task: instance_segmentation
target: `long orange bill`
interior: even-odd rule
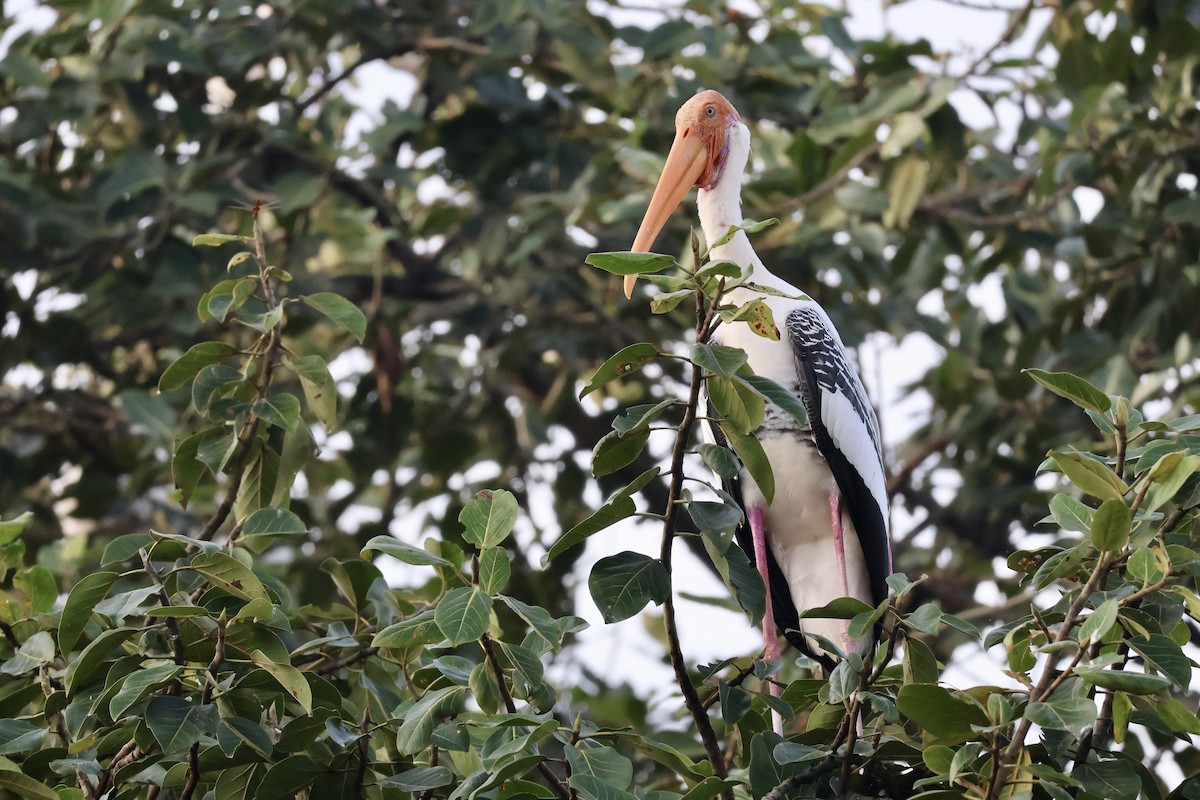
[[[698,136],[694,134],[677,134],[666,160],[665,166],[633,244],[631,252],[648,252],[670,215],[703,173],[707,165],[707,149]],[[637,275],[627,275],[624,280],[624,290],[627,298],[631,298]]]

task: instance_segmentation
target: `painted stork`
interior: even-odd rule
[[[757,567],[768,590],[763,626],[765,657],[779,657],[778,630],[800,651],[821,657],[821,651],[804,633],[822,635],[848,652],[865,650],[873,640],[870,633],[852,642],[846,620],[799,619],[799,613],[849,595],[874,606],[888,594],[885,580],[891,571],[888,501],[877,419],[861,382],[829,317],[815,301],[764,295],[747,287],[737,287],[724,297],[735,306],[760,297],[770,308],[783,333],[778,341],[761,338],[740,322],[717,328],[717,342],[745,350],[754,373],[771,378],[801,397],[809,422],[802,429],[791,415],[771,405],[757,434],[775,473],[776,493],[770,505],[745,471],[728,489],[740,499],[751,531],[739,530],[738,540]],[[676,116],[676,137],[631,250],[648,252],[668,218],[694,184],[697,188],[700,223],[708,242],[716,242],[742,220],[740,185],[750,151],[750,136],[737,111],[719,92],[702,91],[683,104]],[[728,243],[714,249],[711,257],[753,268],[751,280],[796,298],[801,292],[766,269],[742,231]],[[635,276],[625,278],[625,294],[631,297]]]

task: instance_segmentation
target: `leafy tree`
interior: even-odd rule
[[[14,37],[0,63],[0,230],[4,230],[0,488],[5,586],[0,788],[20,797],[171,793],[461,796],[677,794],[843,792],[900,797],[1191,796],[1161,755],[1193,775],[1197,728],[1187,648],[1196,634],[1196,339],[1198,168],[1196,10],[1188,2],[1032,4],[1013,10],[998,45],[957,73],[924,41],[856,41],[829,7],[773,3],[754,19],[702,1],[628,25],[616,6],[564,2],[355,4],[182,3],[54,4],[48,29]],[[908,389],[930,407],[919,429],[887,454],[896,501],[917,523],[897,544],[896,606],[825,610],[890,632],[874,660],[845,659],[827,682],[784,667],[784,700],[802,732],[781,743],[765,732],[767,666],[747,657],[697,670],[683,641],[671,654],[693,714],[719,706],[710,735],[680,734],[600,682],[560,697],[542,670],[579,627],[562,587],[580,550],[564,545],[631,509],[674,510],[671,474],[637,444],[660,403],[663,424],[686,421],[688,389],[713,365],[671,359],[576,398],[611,354],[643,341],[640,359],[668,350],[697,326],[690,301],[656,315],[620,300],[615,281],[583,264],[589,251],[621,251],[631,239],[680,98],[703,86],[722,89],[743,112],[757,143],[745,211],[781,222],[755,237],[765,261],[824,304],[852,346],[874,333],[931,340],[945,355]],[[941,664],[983,648],[1006,657],[1012,685],[953,690],[938,683]],[[667,533],[701,543],[728,575],[745,568],[709,509],[693,507]],[[385,63],[404,91],[365,122],[347,89]],[[634,610],[614,605],[602,579],[596,599],[614,619],[670,596],[669,561],[647,559]],[[364,548],[427,570],[416,588],[386,589]],[[1040,30],[1036,57],[999,60],[1003,47],[1033,24]],[[958,108],[969,98],[998,117],[995,129],[970,128]],[[1008,599],[998,610],[977,604],[978,583],[992,580]],[[521,549],[509,535],[514,509],[526,519]],[[575,457],[602,441],[592,476]],[[1094,217],[1080,214],[1081,191],[1104,202]],[[681,274],[675,291],[717,289]],[[609,500],[599,511],[583,499],[593,485]],[[687,240],[681,214],[663,241]]]

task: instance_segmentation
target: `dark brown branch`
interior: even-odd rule
[[[928,440],[914,453],[907,460],[892,476],[888,482],[887,489],[889,497],[894,497],[898,490],[906,485],[917,468],[930,456],[943,451],[951,444],[952,440],[949,434],[942,433]]]

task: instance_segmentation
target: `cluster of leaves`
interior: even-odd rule
[[[222,280],[200,298],[200,315],[250,333],[253,343],[239,347],[220,340],[195,344],[166,369],[159,384],[165,392],[188,389],[202,430],[179,438],[173,462],[181,502],[219,485],[225,495],[208,521],[192,530],[126,534],[108,543],[97,570],[67,588],[44,565],[24,566],[23,532],[33,515],[0,524],[5,566],[13,574],[0,625],[7,642],[0,672],[3,718],[0,722],[0,788],[26,798],[143,797],[168,789],[177,797],[398,797],[451,784],[451,768],[437,765],[439,749],[462,780],[462,796],[474,797],[507,782],[510,795],[550,796],[536,783],[519,792],[520,776],[543,763],[536,746],[561,727],[550,714],[557,696],[544,677],[541,658],[583,625],[577,617],[554,618],[544,609],[504,594],[510,575],[509,555],[503,547],[518,517],[517,501],[505,490],[474,500],[460,515],[471,554],[452,543],[431,541],[424,550],[385,536],[370,541],[360,557],[321,564],[337,600],[321,608],[298,604],[281,577],[293,550],[310,536],[307,526],[288,506],[295,476],[313,457],[309,426],[335,420],[337,393],[322,358],[296,355],[282,342],[288,304],[304,303],[360,337],[366,319],[347,299],[328,293],[281,299],[278,284],[291,276],[265,259],[265,236],[256,212],[252,236],[201,234],[196,245],[248,244],[228,265],[257,264],[255,275]],[[392,590],[368,558],[376,551],[436,572],[415,591]],[[492,602],[502,602],[524,635],[509,641],[498,625]],[[300,380],[311,420],[303,418],[299,398],[282,390],[284,369]],[[586,766],[605,755],[573,747],[564,756]],[[469,691],[480,713],[460,714]],[[548,782],[567,795],[550,772]],[[224,544],[211,541],[223,529]]]

